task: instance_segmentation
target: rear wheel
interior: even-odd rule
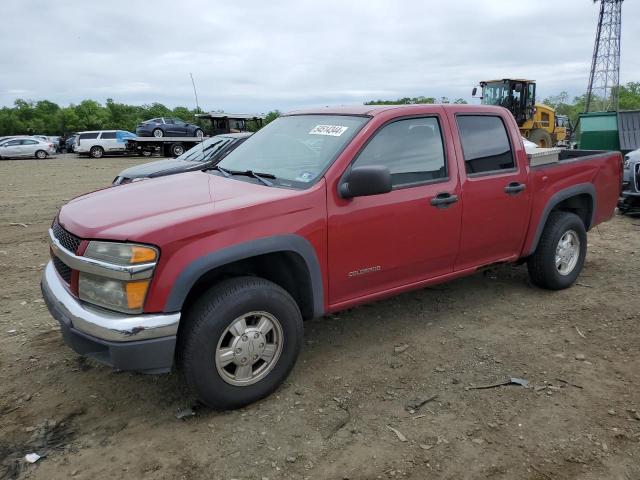
[[[254,402],[272,393],[285,379],[295,364],[303,339],[303,329],[301,313],[295,301],[284,289],[269,281],[254,277],[238,277],[226,280],[207,291],[195,304],[190,311],[180,332],[182,365],[187,383],[203,403],[213,408],[237,408]]]
[[[92,158],[102,158],[104,154],[104,151],[102,147],[98,146],[92,146],[89,153]]]
[[[583,267],[586,256],[587,238],[584,222],[575,214],[568,212],[557,211],[550,214],[535,252],[528,261],[528,272],[533,283],[543,288],[558,290],[570,287],[575,282]]]
[[[185,150],[183,145],[181,144],[174,144],[172,147],[172,152],[173,156],[179,156],[183,154]]]
[[[42,150],[39,150],[35,152],[35,157],[38,159],[44,159],[47,157],[47,153],[46,152]]]
[[[164,136],[164,132],[161,129],[157,128],[155,129],[154,129],[152,133],[153,137],[160,138]]]
[[[540,147],[543,148],[549,148],[553,146],[553,144],[551,136],[548,132],[543,129],[535,129],[530,132],[528,139],[532,142],[535,143]]]

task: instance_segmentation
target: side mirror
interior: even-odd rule
[[[354,167],[344,178],[339,188],[339,193],[342,198],[349,198],[381,194],[390,192],[392,189],[391,175],[388,167],[378,166]]]
[[[477,93],[477,87],[474,87],[472,91],[472,97],[475,97]]]

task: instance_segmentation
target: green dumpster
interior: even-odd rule
[[[620,143],[618,129],[618,121],[616,112],[591,112],[581,114],[579,119],[580,129],[578,140],[578,148],[585,150],[620,150]]]

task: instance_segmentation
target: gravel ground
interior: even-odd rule
[[[589,251],[585,269],[576,287],[560,292],[547,292],[529,285],[525,266],[508,266],[305,323],[305,347],[291,377],[274,395],[250,407],[230,412],[216,412],[194,405],[178,374],[151,376],[116,372],[79,357],[63,344],[58,327],[41,300],[38,283],[47,257],[46,230],[60,205],[85,191],[106,187],[121,169],[145,160],[137,158],[80,159],[64,154],[53,160],[0,161],[0,268],[3,288],[0,294],[0,478],[75,479],[143,478],[148,479],[544,479],[640,480],[640,357],[638,277],[640,219],[619,216],[589,233]],[[512,377],[526,379],[530,384],[481,389],[471,388],[501,382]],[[31,466],[22,457],[32,451],[45,457]],[[178,421],[177,412],[193,407],[195,416]]]

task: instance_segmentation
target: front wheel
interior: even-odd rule
[[[541,148],[549,148],[553,146],[552,138],[550,134],[545,130],[541,128],[539,128],[531,131],[528,138],[530,141],[536,144]]]
[[[154,129],[152,133],[153,137],[158,138],[160,138],[164,136],[164,133],[161,129],[157,128],[155,129]]]
[[[42,150],[39,150],[35,152],[35,157],[38,159],[44,159],[47,157],[47,153],[46,152]]]
[[[585,262],[587,246],[587,236],[583,221],[575,214],[568,212],[557,211],[550,214],[535,252],[528,260],[528,271],[531,279],[534,284],[543,288],[554,290],[558,290],[570,287],[575,282],[581,271]]]
[[[205,135],[204,134],[203,130],[199,129],[196,129],[194,133],[194,136],[200,138],[201,138]]]
[[[224,281],[204,293],[187,315],[180,333],[182,366],[187,383],[201,401],[212,408],[225,409],[240,407],[254,402],[272,393],[285,379],[295,364],[303,339],[302,317],[297,304],[288,292],[272,282],[257,277],[236,277]]]

